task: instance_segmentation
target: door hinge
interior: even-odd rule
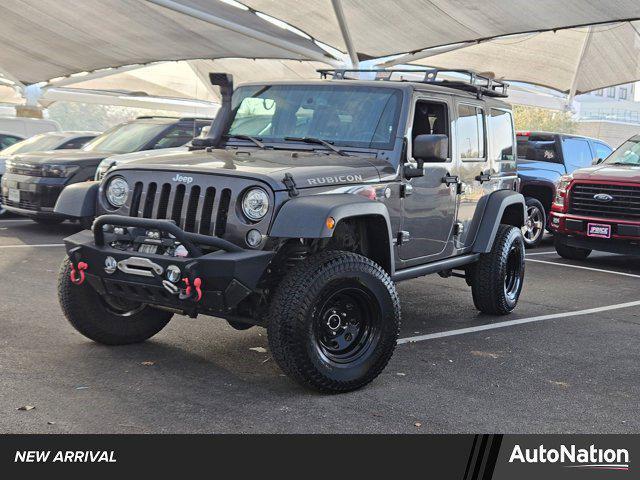
[[[401,189],[400,194],[401,198],[405,198],[413,193],[413,186],[409,183],[405,183],[401,185]]]
[[[454,225],[454,235],[457,236],[461,235],[464,231],[464,224],[461,222],[456,222]]]
[[[406,243],[410,241],[410,233],[407,231],[399,231],[397,235],[397,242],[396,240],[397,245],[401,245]]]

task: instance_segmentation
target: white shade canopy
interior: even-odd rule
[[[568,29],[552,32],[529,34],[497,39],[418,60],[414,63],[445,68],[457,68],[461,66],[479,72],[492,73],[496,78],[530,83],[545,86],[573,95],[613,85],[632,82],[640,79],[640,21]]]

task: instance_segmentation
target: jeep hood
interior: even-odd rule
[[[109,155],[106,153],[85,151],[80,149],[69,149],[65,150],[57,150],[38,152],[34,152],[22,154],[16,154],[10,158],[14,161],[30,165],[57,164],[68,164],[84,166],[92,164],[96,164]]]
[[[573,172],[573,178],[576,180],[602,181],[605,182],[627,182],[638,183],[640,187],[640,166],[600,164],[600,165],[577,170]]]
[[[286,173],[291,174],[298,189],[320,186],[354,184],[380,181],[381,176],[380,171],[390,163],[373,157],[345,156],[316,152],[305,152],[286,150],[221,150],[203,151],[195,151],[163,155],[130,162],[118,166],[113,170],[151,170],[174,171],[183,175],[196,174],[226,175],[259,180],[269,184],[273,190],[284,190],[285,186],[282,181]]]

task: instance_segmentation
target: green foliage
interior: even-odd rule
[[[562,133],[576,133],[578,124],[573,120],[570,112],[552,110],[541,108],[517,105],[513,105],[514,119],[516,130],[544,131]]]
[[[49,118],[60,123],[63,130],[84,130],[103,131],[118,124],[135,118],[139,116],[148,115],[181,116],[177,113],[160,110],[153,110],[116,106],[102,105],[71,102],[56,102],[48,108]]]

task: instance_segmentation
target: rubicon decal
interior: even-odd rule
[[[578,448],[574,445],[562,445],[558,448],[546,448],[543,444],[534,449],[528,448],[522,449],[522,446],[516,444],[513,449],[509,459],[509,463],[525,463],[529,464],[544,463],[560,463],[563,467],[576,468],[615,470],[629,470],[630,462],[629,453],[627,449],[601,449],[592,444],[587,448]]]
[[[349,175],[344,175],[324,177],[312,178],[306,180],[311,185],[323,185],[327,184],[350,183],[363,182],[363,178],[362,175],[356,174],[347,174]]]

